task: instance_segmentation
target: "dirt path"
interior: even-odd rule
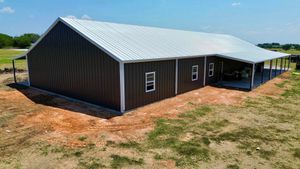
[[[104,145],[108,140],[116,142],[124,141],[128,139],[135,140],[144,139],[145,133],[153,129],[153,125],[155,120],[162,117],[175,118],[178,114],[189,110],[201,104],[211,104],[240,105],[248,97],[255,97],[261,95],[275,96],[284,91],[277,88],[275,84],[281,83],[285,80],[281,78],[276,78],[271,81],[251,92],[247,92],[210,87],[210,86],[183,94],[173,98],[168,99],[145,106],[129,112],[122,116],[118,116],[110,118],[104,110],[86,105],[81,103],[72,102],[61,98],[50,96],[34,89],[21,89],[17,90],[13,89],[7,90],[0,89],[0,96],[2,109],[0,113],[4,113],[13,107],[18,113],[10,125],[5,128],[14,131],[17,123],[20,126],[29,126],[40,132],[34,139],[39,139],[46,140],[50,142],[60,143],[69,146],[83,146],[87,143],[77,140],[81,136],[85,136],[90,140],[97,143],[96,145]]]

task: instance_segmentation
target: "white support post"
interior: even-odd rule
[[[252,74],[251,81],[251,85],[250,89],[252,90],[254,88],[254,84],[255,72],[255,64],[253,64],[252,67]]]
[[[205,56],[204,59],[204,73],[203,86],[207,85],[206,84],[206,72],[207,60],[207,56]]]
[[[273,70],[272,72],[273,64],[273,60],[270,60],[270,69],[269,74],[270,72],[269,76],[269,80],[273,79],[272,78]]]
[[[175,72],[175,95],[179,94],[178,93],[178,59],[176,59]]]
[[[30,79],[30,73],[28,59],[28,55],[26,55],[27,68],[28,78],[28,86],[32,85],[31,84]]]
[[[124,63],[120,62],[119,65],[119,70],[120,74],[119,72],[120,76],[119,74],[120,78],[120,109],[121,113],[124,113],[125,111],[125,80],[124,75],[125,77],[124,68]]]
[[[290,71],[290,66],[291,60],[291,56],[289,56],[288,63],[288,71]]]

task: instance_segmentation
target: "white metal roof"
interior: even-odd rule
[[[281,57],[288,56],[288,54],[270,51],[258,47],[250,43],[229,35],[206,33],[187,31],[140,26],[120,24],[77,19],[63,18],[59,18],[59,20],[66,24],[103,50],[119,61],[124,62],[131,62],[157,60],[176,58],[181,58],[197,56],[212,55],[217,55],[251,63],[256,63]]]

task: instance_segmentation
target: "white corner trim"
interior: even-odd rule
[[[125,80],[124,75],[125,77],[124,68],[124,63],[120,62],[119,65],[119,70],[120,74],[119,72],[120,80],[120,109],[121,113],[125,112],[125,108],[126,110],[125,105]]]
[[[255,64],[252,64],[252,72],[251,85],[251,89],[250,87],[251,91],[254,87],[254,83],[255,71]]]
[[[28,86],[31,86],[30,79],[30,73],[29,69],[28,56],[26,55],[27,68],[28,78]]]
[[[207,85],[206,84],[206,70],[207,60],[207,56],[205,56],[204,59],[204,69],[203,73],[204,71],[204,75],[203,78],[204,76],[203,81],[203,86]]]

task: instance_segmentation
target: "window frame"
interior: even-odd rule
[[[199,65],[193,65],[192,68],[192,76],[191,77],[192,81],[197,81],[199,78],[198,74],[199,76]],[[194,69],[195,67],[197,71],[195,72],[193,71]],[[196,77],[194,80],[193,76],[196,75]]]
[[[215,76],[214,75],[214,71],[215,63],[209,63],[209,67],[207,68],[209,68],[208,72],[208,76],[211,77]],[[212,64],[212,69],[211,67]]]
[[[145,92],[147,93],[152,92],[156,90],[156,72],[155,71],[153,72],[146,72],[145,75]],[[153,83],[153,89],[149,90],[147,89],[148,83]],[[148,81],[147,77],[149,76],[147,75],[150,75],[153,74],[153,80],[152,81]]]

